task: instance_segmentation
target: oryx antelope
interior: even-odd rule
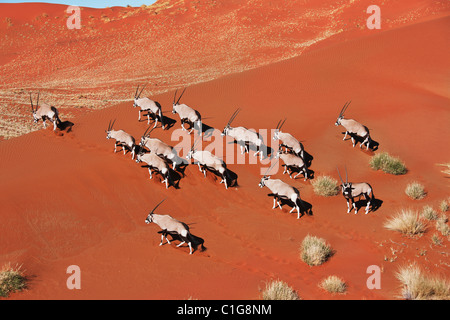
[[[173,103],[173,107],[172,114],[178,114],[180,118],[181,122],[182,129],[186,131],[188,130],[184,127],[184,123],[189,123],[191,127],[189,134],[193,131],[196,123],[197,123],[199,132],[201,130],[202,124],[201,117],[200,113],[196,110],[190,107],[185,104],[179,104],[179,102],[184,93],[186,89],[185,88],[176,101],[177,90],[175,91]]]
[[[154,153],[172,162],[173,166],[173,170],[175,170],[177,162],[178,156],[175,149],[171,146],[170,146],[159,139],[155,138],[151,138],[150,135],[154,128],[149,131],[150,126],[144,133],[140,141],[140,148],[147,147],[151,153]]]
[[[348,208],[347,213],[351,212],[350,211],[350,200],[352,203],[353,207],[355,210],[355,214],[357,214],[357,208],[355,202],[355,198],[360,198],[362,195],[367,200],[367,204],[365,210],[365,214],[368,213],[371,202],[374,198],[373,190],[371,186],[367,183],[356,183],[348,182],[348,178],[347,169],[346,170],[346,182],[344,182],[339,172],[339,169],[337,169],[342,185],[341,184],[342,193],[347,202],[347,206]]]
[[[111,124],[111,120],[110,120],[107,131],[105,130],[107,134],[106,138],[111,140],[111,138],[116,140],[114,150],[115,154],[117,151],[117,146],[119,145],[123,148],[123,153],[126,154],[126,148],[130,149],[132,155],[132,159],[134,159],[135,153],[135,148],[136,146],[134,137],[122,130],[113,130],[113,127],[116,120],[114,120]]]
[[[31,110],[33,117],[35,123],[42,119],[44,128],[46,128],[46,121],[47,119],[52,122],[53,122],[53,131],[55,131],[57,127],[57,125],[61,123],[59,116],[58,110],[53,106],[51,106],[43,102],[39,108],[39,101],[40,93],[39,91],[37,98],[36,106],[33,105],[33,102],[31,92],[30,94]]]
[[[222,177],[222,181],[220,182],[225,184],[226,189],[228,189],[227,178],[231,179],[230,178],[226,165],[224,161],[218,157],[214,155],[209,151],[195,150],[195,143],[191,148],[186,157],[187,160],[194,159],[197,163],[199,169],[204,175],[206,178],[206,168],[214,171],[219,173]]]
[[[169,180],[172,181],[170,174],[170,169],[166,161],[153,152],[145,153],[141,150],[138,154],[136,158],[136,163],[144,162],[148,164],[148,169],[151,180],[152,178],[152,169],[158,172],[163,176],[164,180],[161,181],[161,183],[165,183],[167,190],[168,188]]]
[[[260,161],[263,157],[262,147],[264,146],[264,142],[258,133],[241,126],[239,127],[231,127],[231,123],[233,122],[237,115],[240,111],[239,107],[233,114],[230,118],[227,124],[224,128],[221,134],[223,136],[229,136],[235,140],[240,146],[242,155],[244,152],[249,152],[249,144],[256,146],[257,150],[253,156],[260,155]]]
[[[355,120],[351,119],[344,119],[344,114],[348,107],[351,101],[349,101],[343,106],[335,124],[337,126],[342,125],[346,131],[343,139],[344,141],[349,133],[352,141],[354,148],[356,143],[353,135],[363,138],[363,142],[359,145],[361,149],[364,144],[366,144],[366,150],[368,150],[371,139],[369,129]]]
[[[284,124],[286,120],[286,118],[284,121],[280,120],[277,125],[276,129],[274,133],[273,140],[280,140],[281,142],[280,147],[284,147],[289,150],[290,150],[295,154],[303,158],[304,158],[304,148],[302,144],[294,137],[291,134],[287,133],[281,131],[281,129]]]
[[[179,247],[187,241],[190,251],[189,255],[193,253],[192,248],[192,237],[190,233],[189,228],[186,224],[175,219],[169,215],[163,215],[155,214],[154,212],[156,209],[165,199],[164,199],[154,207],[147,217],[145,221],[146,224],[154,223],[158,225],[162,229],[160,247],[163,243],[164,237],[169,244],[171,243],[167,238],[167,234],[175,234],[179,235],[182,240],[182,242],[176,246]]]
[[[299,156],[294,154],[289,153],[280,149],[279,149],[277,153],[276,158],[280,158],[284,163],[284,169],[283,173],[284,175],[287,171],[291,179],[293,170],[294,169],[298,170],[298,174],[292,178],[296,179],[296,177],[302,173],[304,174],[304,179],[305,181],[309,178],[308,175],[309,170],[302,157]]]
[[[147,112],[148,122],[147,124],[150,124],[150,114],[152,114],[155,120],[154,128],[156,127],[158,122],[158,117],[161,122],[162,127],[164,130],[165,126],[162,114],[161,107],[158,103],[146,97],[140,98],[141,94],[145,88],[145,84],[141,91],[138,93],[139,89],[139,85],[137,88],[135,93],[133,107],[138,107],[140,108],[139,112],[139,116],[138,120],[141,121],[141,112]]]
[[[261,179],[259,186],[261,189],[265,186],[270,189],[274,196],[273,206],[272,209],[274,209],[278,206],[280,210],[282,209],[281,205],[278,200],[281,199],[286,199],[291,201],[295,205],[290,211],[291,214],[295,208],[298,214],[297,219],[301,218],[300,217],[300,213],[299,204],[301,201],[300,194],[297,188],[291,186],[279,179],[271,179],[271,176],[264,175]],[[267,173],[275,164],[265,172]]]

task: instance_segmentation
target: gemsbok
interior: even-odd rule
[[[241,150],[241,154],[244,154],[244,150],[249,154],[249,144],[253,145],[258,149],[254,154],[254,156],[260,155],[260,161],[263,157],[262,147],[265,146],[262,138],[257,132],[253,131],[241,126],[239,127],[231,127],[232,122],[233,122],[237,115],[240,111],[239,107],[233,114],[230,118],[227,124],[224,128],[221,134],[223,136],[229,136],[235,140],[240,146]]]
[[[297,211],[297,219],[300,219],[300,214],[299,203],[302,204],[302,199],[301,201],[299,190],[292,186],[291,186],[279,179],[271,179],[271,176],[264,175],[261,179],[259,185],[260,188],[267,187],[270,189],[274,197],[272,210],[279,206],[280,210],[282,209],[281,205],[278,200],[285,199],[290,200],[294,205],[290,211],[291,214],[295,208]],[[277,162],[276,162],[265,172],[267,173]]]
[[[309,177],[309,170],[302,157],[299,156],[280,149],[279,149],[277,153],[276,158],[280,158],[285,163],[281,166],[284,166],[284,169],[283,174],[288,173],[290,178],[296,179],[296,177],[302,173],[304,174],[304,180],[306,181]],[[293,177],[292,176],[293,169],[298,170],[298,174]]]
[[[31,93],[30,92],[31,110],[33,116],[34,122],[35,123],[36,123],[40,120],[44,121],[43,122],[44,130],[46,127],[46,120],[53,122],[53,131],[55,131],[57,127],[57,125],[61,123],[59,116],[58,110],[53,106],[51,106],[43,102],[39,108],[39,102],[40,92],[38,92],[36,106],[33,105],[33,102]]]
[[[278,123],[274,133],[273,140],[280,140],[281,142],[280,147],[284,147],[288,150],[292,151],[295,154],[303,158],[304,158],[304,149],[303,144],[290,134],[288,133],[282,132],[281,129],[284,124],[286,120],[285,118],[283,122],[281,119]]]
[[[202,124],[201,117],[200,113],[196,110],[190,107],[185,104],[179,104],[180,100],[184,93],[186,89],[184,89],[180,96],[179,95],[178,100],[176,100],[177,90],[175,91],[173,103],[173,107],[172,114],[178,114],[180,118],[182,130],[187,132],[187,130],[184,126],[185,123],[188,123],[191,127],[189,135],[194,129],[196,123],[200,132],[201,132]]]
[[[144,162],[148,165],[148,169],[151,180],[153,178],[152,169],[160,173],[164,179],[160,182],[165,184],[167,190],[169,186],[169,182],[172,183],[172,180],[170,174],[170,169],[166,161],[153,152],[148,153],[144,153],[142,149],[141,149],[136,158],[136,163]]]
[[[224,183],[227,190],[228,188],[227,178],[231,180],[226,164],[223,160],[218,157],[214,155],[209,151],[194,150],[196,143],[194,143],[186,157],[187,160],[194,159],[197,163],[199,169],[204,175],[206,178],[206,169],[219,173],[222,177],[220,184]]]
[[[111,140],[111,138],[116,140],[114,149],[114,153],[118,152],[117,151],[117,146],[119,145],[122,147],[124,155],[126,154],[126,148],[130,149],[132,155],[132,159],[134,159],[135,153],[135,148],[136,146],[134,137],[122,130],[113,130],[113,127],[116,120],[114,120],[111,124],[111,120],[110,120],[107,131],[105,130],[107,134],[106,138]]]
[[[181,243],[176,246],[179,247],[187,242],[190,250],[189,254],[193,254],[192,245],[192,236],[190,233],[189,228],[186,224],[175,219],[169,215],[163,215],[155,214],[154,212],[156,209],[165,199],[164,199],[154,207],[148,215],[145,221],[146,224],[154,223],[158,225],[162,229],[160,246],[163,245],[163,239],[165,238],[168,244],[171,242],[167,239],[167,234],[176,234],[182,239]],[[203,243],[202,246],[203,249]]]
[[[366,143],[366,150],[368,150],[370,143],[371,139],[369,129],[355,120],[351,119],[345,119],[344,114],[348,107],[351,102],[352,101],[348,101],[343,107],[340,112],[335,125],[337,126],[342,125],[346,131],[343,139],[344,141],[349,133],[354,147],[355,147],[356,143],[353,135],[357,136],[363,139],[363,141],[360,145],[360,149]]]
[[[347,213],[350,213],[351,209],[350,208],[350,200],[352,203],[353,207],[355,210],[355,214],[357,214],[357,208],[355,202],[355,198],[359,198],[363,195],[367,202],[365,210],[365,214],[367,214],[371,203],[374,199],[374,195],[372,187],[368,183],[362,182],[364,183],[356,183],[348,182],[348,178],[347,169],[346,169],[346,182],[344,182],[341,176],[338,168],[337,167],[338,174],[342,183],[341,187],[343,195],[347,202],[347,206],[348,208]]]
[[[146,147],[149,151],[158,155],[172,162],[173,166],[173,170],[176,170],[178,156],[175,149],[164,142],[157,138],[151,138],[150,135],[155,127],[153,127],[149,132],[150,126],[144,133],[140,141],[140,148]]]
[[[161,122],[162,128],[165,129],[165,126],[163,118],[160,104],[146,97],[140,98],[142,93],[145,88],[145,84],[138,94],[139,88],[139,84],[135,93],[133,107],[139,107],[139,116],[138,120],[141,121],[141,112],[147,112],[148,121],[147,124],[150,124],[150,115],[152,115],[155,120],[154,129],[158,123],[158,118]]]

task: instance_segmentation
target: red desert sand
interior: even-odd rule
[[[155,129],[151,135],[175,146],[172,135],[180,126],[179,118],[171,113],[174,90],[189,85],[181,101],[200,111],[204,124],[220,132],[237,107],[242,109],[233,124],[258,129],[274,129],[279,120],[288,118],[282,129],[303,141],[305,149],[313,158],[311,168],[315,178],[326,174],[339,180],[335,167],[347,167],[350,180],[370,182],[380,207],[364,215],[364,208],[349,214],[343,196],[322,197],[315,194],[310,181],[292,180],[280,170],[274,176],[299,188],[301,198],[312,205],[312,214],[297,218],[288,205],[273,211],[268,189],[259,187],[263,165],[251,153],[245,155],[245,164],[236,164],[236,159],[224,158],[230,170],[236,174],[238,185],[226,189],[215,175],[208,173],[206,177],[192,164],[179,177],[178,186],[166,189],[158,175],[149,181],[148,170],[131,160],[131,154],[113,153],[114,141],[106,139],[105,131],[111,119],[116,119],[115,128],[127,131],[138,140],[148,126],[146,121],[138,122],[138,110],[132,107],[131,97],[137,85],[150,81],[153,74],[138,73],[132,66],[135,62],[142,66],[135,52],[117,49],[122,58],[103,62],[117,76],[90,72],[92,66],[64,60],[64,52],[51,52],[55,62],[45,60],[47,47],[40,27],[29,27],[44,21],[35,18],[45,13],[45,18],[64,17],[65,6],[41,4],[1,4],[1,38],[24,46],[1,51],[2,91],[25,88],[18,111],[32,121],[27,105],[28,91],[65,91],[76,92],[76,85],[83,89],[83,81],[68,80],[66,88],[62,78],[72,72],[94,78],[86,82],[86,87],[97,86],[96,92],[106,91],[101,81],[107,80],[111,92],[123,85],[129,92],[127,100],[99,110],[60,109],[60,118],[74,124],[72,128],[54,133],[51,125],[44,130],[41,123],[33,125],[37,131],[0,142],[1,165],[0,170],[0,265],[20,263],[29,278],[28,289],[10,295],[11,299],[262,299],[261,291],[269,280],[280,279],[296,290],[302,299],[401,299],[401,283],[394,277],[400,266],[414,261],[432,274],[448,277],[448,238],[442,237],[442,246],[433,246],[434,223],[421,236],[407,237],[384,227],[385,222],[403,208],[421,209],[425,205],[437,206],[448,197],[448,178],[437,164],[450,162],[449,69],[450,7],[444,3],[414,0],[401,5],[393,0],[381,6],[383,22],[381,30],[368,30],[365,25],[367,1],[340,10],[335,22],[343,31],[298,53],[293,50],[285,56],[275,47],[252,45],[252,41],[242,44],[243,56],[223,61],[230,73],[220,67],[225,43],[216,52],[208,47],[193,47],[195,54],[179,54],[173,51],[179,41],[187,48],[187,39],[165,37],[163,24],[159,26],[158,43],[182,65],[195,61],[182,78],[182,70],[171,70],[163,91],[150,96],[161,103],[164,115],[177,121],[170,130]],[[164,15],[171,15],[173,24],[187,24],[195,15],[203,22],[209,9],[224,13],[234,12],[252,28],[259,23],[266,30],[264,42],[279,32],[280,40],[289,38],[283,31],[281,9],[269,17],[262,17],[265,1],[250,1],[238,11],[240,1],[214,1],[193,11],[193,1],[166,1],[158,1],[154,14],[164,21]],[[76,52],[81,61],[90,57],[97,64],[96,52],[110,50],[108,28],[129,28],[145,17],[140,12],[108,23],[99,22],[105,10],[83,8],[93,22],[89,35],[73,44],[85,48]],[[160,246],[159,226],[143,222],[149,211],[165,197],[155,213],[168,214],[189,225],[192,234],[203,239],[206,251],[197,250],[191,256],[187,245],[176,248],[177,241]],[[343,128],[333,126],[341,107],[351,99],[346,116],[364,122],[379,147],[375,151],[353,148],[350,141],[342,141]],[[323,265],[310,267],[300,259],[300,244],[308,234],[322,238],[333,248],[333,254]],[[409,171],[404,175],[396,176],[372,170],[368,164],[372,155],[386,151],[404,161]],[[321,280],[335,274],[346,281],[346,295],[330,295],[318,286]],[[427,196],[418,202],[404,195],[405,186],[412,181],[419,181],[427,189]],[[72,265],[80,266],[81,290],[68,290],[66,269]],[[374,264],[381,269],[381,289],[369,289],[367,269]],[[320,1],[292,2],[287,10],[295,13],[320,7]],[[199,37],[217,43],[224,26],[218,23]],[[310,22],[326,30],[330,18]],[[301,30],[293,28],[292,39],[300,39]],[[32,50],[24,45],[35,40],[40,44]],[[201,75],[200,82],[194,85],[196,68]],[[276,144],[268,135],[265,140],[272,148]],[[107,11],[117,14],[123,9],[115,7]],[[163,73],[168,61],[160,58]],[[117,38],[128,34],[117,30]],[[168,25],[168,34],[177,33]],[[20,25],[20,33],[10,32]],[[53,71],[56,85],[51,86]],[[36,85],[41,80],[47,87]],[[151,62],[148,55],[142,61]]]

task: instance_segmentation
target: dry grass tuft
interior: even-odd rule
[[[347,286],[345,282],[340,278],[336,276],[332,275],[324,279],[319,283],[319,287],[331,293],[335,294],[336,293],[343,294],[347,291]]]
[[[263,300],[300,300],[300,298],[296,292],[284,282],[280,280],[276,280],[266,283],[266,287],[262,293]]]
[[[415,200],[419,200],[424,198],[426,195],[426,193],[424,187],[420,183],[416,182],[411,182],[413,183],[408,184],[405,190],[406,195],[408,195],[411,199]]]
[[[21,266],[17,266],[13,267],[9,264],[4,266],[0,273],[0,297],[8,297],[11,292],[20,291],[26,288],[26,279],[21,268]]]
[[[315,193],[318,195],[328,197],[337,195],[339,191],[339,186],[338,181],[331,177],[327,176],[321,176],[311,182]]]
[[[440,210],[443,212],[447,212],[449,209],[449,205],[447,201],[448,200],[443,200],[440,204]]]
[[[387,173],[395,175],[404,175],[407,171],[405,164],[398,158],[390,156],[388,153],[384,152],[376,155],[371,158],[370,162],[370,166],[375,170],[381,170]]]
[[[436,277],[425,276],[417,265],[412,264],[401,268],[396,275],[397,279],[403,284],[402,296],[406,299],[411,300],[450,300],[450,285],[447,280]]]
[[[421,217],[428,220],[436,220],[438,217],[437,213],[431,206],[427,205],[425,206],[424,206],[421,213]]]
[[[422,222],[418,214],[409,209],[402,209],[400,213],[399,213],[394,217],[390,218],[384,225],[386,229],[397,231],[407,235],[414,235],[419,234],[425,232],[426,228],[426,224]]]
[[[301,259],[306,263],[311,266],[317,266],[323,264],[333,253],[331,248],[324,239],[313,236],[307,235],[302,242],[300,250]]]
[[[450,234],[450,228],[447,223],[448,221],[448,220],[445,214],[441,214],[436,221],[436,229],[444,236],[449,236]]]

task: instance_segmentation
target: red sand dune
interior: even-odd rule
[[[404,27],[361,34],[345,41],[329,41],[295,58],[190,86],[182,100],[200,110],[206,125],[221,130],[236,107],[243,108],[233,124],[259,129],[273,129],[280,118],[288,117],[283,129],[304,141],[305,148],[314,158],[311,168],[317,177],[323,174],[337,177],[335,167],[347,165],[351,179],[371,182],[377,199],[384,201],[379,209],[365,216],[363,211],[347,214],[345,200],[340,196],[325,198],[315,195],[309,181],[291,180],[279,172],[275,176],[298,187],[302,198],[312,205],[313,215],[297,219],[287,208],[271,210],[272,200],[267,196],[268,190],[258,188],[261,164],[229,164],[230,169],[237,174],[239,186],[226,190],[211,174],[205,179],[195,166],[188,166],[178,188],[167,189],[157,179],[149,180],[147,170],[132,161],[130,154],[113,153],[113,141],[105,139],[105,130],[110,119],[117,119],[115,127],[124,129],[138,139],[148,125],[137,121],[137,110],[128,102],[71,119],[74,125],[71,131],[55,135],[50,128],[1,142],[0,192],[2,199],[0,234],[0,265],[9,262],[22,264],[31,281],[28,290],[11,295],[11,299],[188,299],[258,299],[267,281],[280,278],[294,288],[303,299],[397,299],[400,294],[400,285],[394,274],[405,263],[415,261],[433,274],[448,276],[447,239],[440,248],[430,246],[434,225],[421,237],[407,238],[382,227],[386,220],[402,208],[409,207],[420,209],[426,204],[435,206],[448,196],[448,180],[436,164],[448,162],[449,110],[448,72],[450,63],[447,57],[450,19],[446,16],[426,19]],[[348,99],[353,101],[346,114],[365,123],[380,146],[376,153],[386,151],[401,158],[410,170],[403,176],[393,176],[371,170],[368,163],[372,153],[353,148],[349,141],[342,141],[341,128],[333,126],[340,108]],[[167,199],[156,211],[161,214],[168,214],[190,225],[193,234],[204,239],[207,250],[189,255],[188,247],[176,248],[174,244],[159,246],[158,226],[143,223],[148,211],[163,198]],[[310,267],[299,259],[299,249],[302,239],[309,234],[325,238],[336,252],[328,261],[319,267]],[[319,281],[329,275],[338,275],[348,283],[348,294],[332,296],[317,287]],[[428,191],[427,197],[419,201],[410,200],[404,193],[405,186],[414,179],[423,183]],[[375,264],[382,268],[381,290],[368,290],[366,268]],[[66,268],[77,264],[81,269],[81,290],[68,290]],[[177,118],[170,113],[173,90],[153,97],[161,103],[167,117]],[[174,130],[179,128],[179,120],[171,130],[156,129],[152,134],[169,143]]]

